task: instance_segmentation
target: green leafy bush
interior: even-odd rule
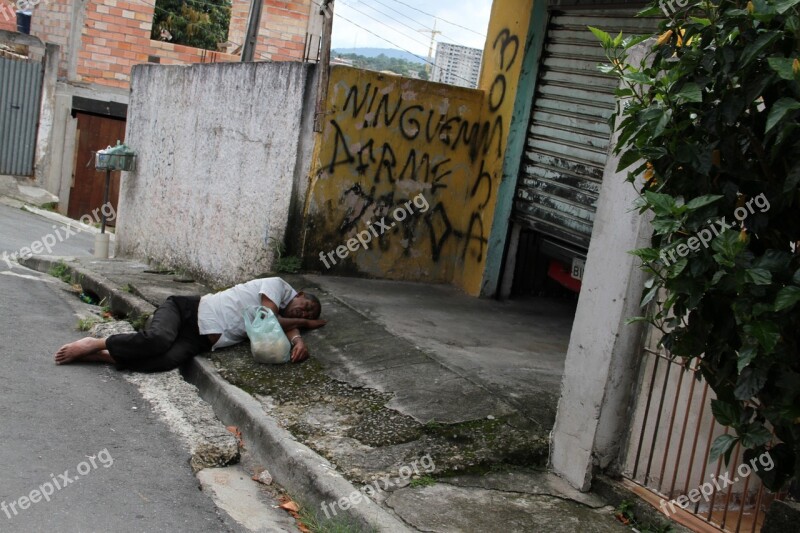
[[[219,43],[227,42],[231,13],[231,0],[156,0],[155,9],[151,33],[151,40],[164,40],[177,44],[217,51]]]
[[[630,50],[643,38],[612,36],[593,28],[612,63],[601,68],[621,78],[620,105],[614,119],[619,138],[620,170],[628,169],[628,178],[640,191],[639,211],[653,217],[652,247],[635,250],[649,276],[642,302],[648,316],[638,317],[664,331],[662,342],[672,355],[689,360],[699,358],[699,369],[718,397],[711,405],[716,420],[736,431],[714,441],[710,461],[723,454],[728,462],[737,442],[744,448],[746,461],[769,449],[776,465],[770,472],[758,472],[767,486],[775,490],[800,474],[800,215],[800,122],[800,27],[799,0],[693,1],[662,22],[659,36],[643,61],[630,61]],[[642,14],[659,15],[662,9],[656,5]]]

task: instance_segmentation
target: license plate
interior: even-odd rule
[[[572,262],[571,277],[578,280],[582,280],[584,272],[585,266],[585,260],[577,258],[573,258]]]

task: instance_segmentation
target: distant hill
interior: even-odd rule
[[[376,57],[382,54],[390,58],[401,59],[415,63],[425,64],[426,56],[420,57],[410,53],[401,50],[389,48],[368,48],[336,48],[332,50],[332,55],[334,51],[339,54],[353,54],[368,57]]]
[[[380,72],[391,72],[402,76],[409,77],[420,78],[426,80],[428,79],[428,75],[422,63],[412,62],[400,57],[390,57],[383,53],[373,57],[352,53],[343,53],[338,50],[336,50],[331,52],[333,57],[349,60],[351,65],[357,68],[365,69]]]

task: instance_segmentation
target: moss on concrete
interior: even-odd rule
[[[386,406],[393,395],[368,388],[352,386],[329,378],[320,362],[312,358],[302,364],[264,365],[256,363],[249,352],[249,346],[245,345],[215,352],[210,356],[225,379],[261,400],[266,410],[297,438],[336,464],[347,477],[356,482],[365,482],[385,474],[396,475],[398,468],[426,454],[430,455],[436,465],[435,476],[466,472],[481,472],[507,465],[543,465],[547,455],[547,436],[520,416],[475,420],[457,424],[421,423]]]

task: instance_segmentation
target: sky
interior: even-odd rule
[[[456,44],[483,49],[485,44],[485,37],[490,15],[492,0],[335,0],[332,40],[332,49],[369,47],[402,49],[427,58],[435,16],[437,31],[443,32],[436,35],[436,41]]]

